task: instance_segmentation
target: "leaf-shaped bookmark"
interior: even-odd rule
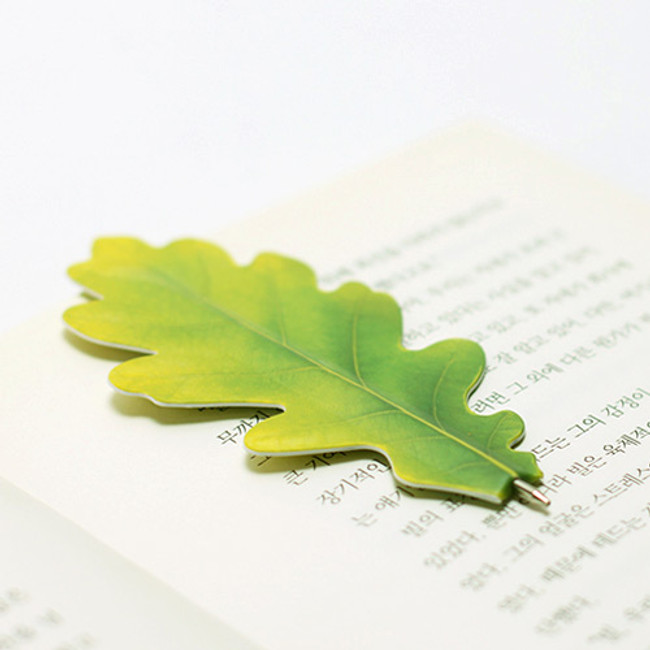
[[[251,451],[267,455],[312,453],[321,451],[364,448],[378,450],[390,459],[396,477],[405,484],[469,494],[498,503],[510,497],[514,487],[524,487],[542,501],[546,498],[528,484],[542,478],[533,455],[509,448],[523,436],[523,421],[509,410],[482,417],[470,411],[465,400],[482,375],[485,361],[481,346],[469,340],[449,339],[418,351],[403,349],[401,313],[394,299],[358,283],[349,283],[330,293],[319,291],[313,272],[305,264],[274,254],[260,254],[250,266],[237,266],[222,249],[201,241],[183,240],[158,250],[129,237],[98,240],[91,261],[71,267],[70,276],[101,298],[69,309],[63,317],[73,330],[99,343],[153,353],[119,364],[109,376],[118,390],[147,397],[164,406],[233,405],[276,405],[285,411],[248,431],[244,443]]]

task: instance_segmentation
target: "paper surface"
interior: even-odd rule
[[[25,647],[52,650],[89,650],[107,648],[176,650],[183,647],[206,650],[221,647],[245,650],[253,650],[257,647],[175,593],[95,540],[71,523],[5,481],[0,480],[0,553],[5,560],[0,585],[0,648]]]
[[[31,323],[2,341],[3,374],[0,474],[74,521],[120,553],[265,648],[441,647],[462,650],[479,642],[486,648],[601,647],[644,648],[650,627],[650,571],[644,558],[650,537],[650,371],[649,265],[644,252],[650,209],[503,136],[471,126],[445,135],[226,232],[218,240],[244,262],[263,249],[300,257],[315,267],[325,289],[354,278],[391,293],[403,305],[406,346],[419,347],[450,336],[476,339],[486,349],[489,371],[470,403],[479,413],[511,408],[525,419],[528,433],[521,447],[536,453],[553,506],[545,514],[514,502],[501,509],[398,487],[380,458],[360,452],[286,459],[249,458],[241,446],[242,435],[265,412],[168,411],[139,399],[113,394],[105,383],[108,370],[126,354],[104,350],[62,334],[57,312]]]

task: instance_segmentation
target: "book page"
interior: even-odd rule
[[[5,481],[0,480],[0,555],[5,558],[0,583],[0,649],[27,648],[34,650],[97,650],[105,648],[175,650],[182,648],[205,650],[221,647],[245,650],[253,650],[256,646],[104,546],[74,525]]]
[[[293,255],[314,265],[324,289],[355,278],[393,295],[403,307],[405,346],[419,348],[448,337],[469,337],[484,346],[488,361],[487,374],[469,404],[479,414],[511,409],[525,418],[528,433],[520,448],[534,452],[545,474],[543,490],[553,501],[546,512],[513,500],[499,508],[472,500],[397,485],[385,459],[375,453],[345,452],[279,459],[249,455],[242,446],[244,432],[273,413],[269,409],[184,411],[157,407],[145,400],[116,394],[105,384],[108,371],[130,353],[103,349],[61,332],[59,309],[4,338],[2,407],[7,424],[0,433],[0,474],[74,521],[126,557],[265,648],[442,647],[446,649],[486,648],[611,647],[637,650],[646,647],[650,622],[650,571],[644,556],[650,537],[650,307],[650,265],[644,250],[650,213],[646,206],[509,138],[472,126],[448,133],[238,226],[217,239],[243,262],[264,249]]]

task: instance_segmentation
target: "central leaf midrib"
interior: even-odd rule
[[[204,304],[224,317],[298,356],[310,363],[361,390],[366,392],[437,432],[443,436],[457,443],[478,455],[513,477],[517,478],[518,474],[505,465],[486,453],[430,422],[425,417],[408,410],[392,399],[372,389],[365,383],[359,383],[345,374],[320,362],[301,350],[293,347],[282,341],[277,340],[271,333],[225,308],[216,304],[158,269],[156,271],[172,284],[188,293],[194,299]]]

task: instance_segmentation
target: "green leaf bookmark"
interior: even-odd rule
[[[523,436],[524,422],[514,412],[504,411],[484,417],[469,410],[466,397],[481,379],[485,363],[483,349],[471,340],[447,339],[417,352],[403,348],[400,308],[392,298],[353,281],[328,294],[318,289],[313,271],[300,262],[274,254],[260,254],[249,266],[239,266],[218,246],[195,240],[180,240],[158,250],[130,237],[97,240],[91,260],[71,267],[70,276],[101,298],[66,310],[64,319],[73,330],[99,343],[150,353],[119,364],[110,374],[111,381],[119,391],[144,396],[163,406],[266,405],[280,406],[284,412],[255,426],[245,437],[245,446],[256,454],[277,455],[315,453],[327,450],[374,449],[388,457],[398,480],[409,485],[467,494],[494,502],[506,501],[518,486],[543,502],[548,500],[531,486],[543,477],[532,454],[510,449]]]

